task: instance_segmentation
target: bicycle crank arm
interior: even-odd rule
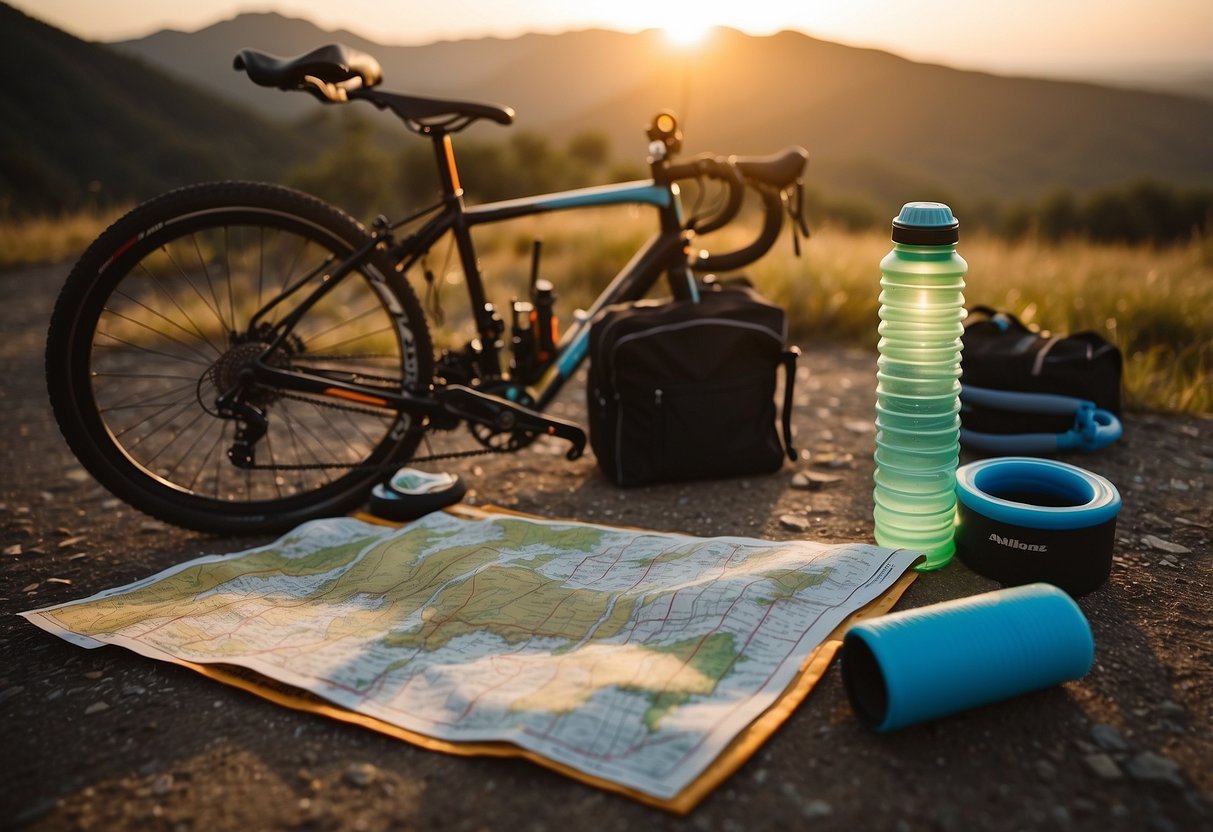
[[[520,432],[545,434],[569,441],[572,445],[566,453],[566,460],[575,460],[583,454],[587,439],[584,429],[574,423],[545,415],[497,396],[481,392],[462,385],[449,385],[436,390],[435,395],[445,411],[468,421],[487,426],[495,432]]]

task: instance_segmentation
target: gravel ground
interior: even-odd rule
[[[73,461],[51,420],[42,382],[41,354],[49,310],[66,269],[48,267],[0,274],[0,311],[4,476],[0,507],[0,784],[0,828],[195,830],[254,829],[762,829],[1019,830],[1023,829],[1186,830],[1213,829],[1213,641],[1210,637],[1213,515],[1213,419],[1131,414],[1125,441],[1095,457],[1072,460],[1113,480],[1124,494],[1111,581],[1079,602],[1096,635],[1096,666],[1078,682],[881,737],[864,730],[850,713],[835,664],[798,711],[755,757],[685,819],[580,785],[523,761],[462,758],[427,752],[372,732],[281,708],[181,669],[111,647],[84,651],[34,628],[14,613],[93,594],[201,554],[245,548],[265,540],[208,537],[155,523],[110,497]],[[795,423],[805,459],[775,475],[735,481],[616,490],[597,473],[591,456],[572,464],[542,445],[511,457],[486,457],[457,466],[473,488],[468,500],[539,514],[694,533],[811,538],[827,542],[870,541],[874,356],[807,344]],[[918,579],[900,604],[907,608],[993,589],[996,585],[956,563]],[[564,414],[581,419],[576,389],[557,402]]]

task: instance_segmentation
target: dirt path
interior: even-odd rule
[[[120,585],[196,555],[241,549],[262,540],[209,538],[152,522],[108,496],[78,467],[56,432],[45,397],[40,363],[47,318],[64,269],[44,268],[0,275],[0,334],[3,483],[0,510],[0,828],[220,830],[439,828],[460,829],[1006,829],[1189,830],[1213,828],[1213,555],[1213,420],[1130,415],[1126,441],[1096,457],[1073,460],[1116,482],[1124,497],[1112,579],[1080,602],[1096,633],[1097,665],[1082,681],[884,737],[866,732],[852,716],[835,665],[803,706],[755,757],[687,819],[677,819],[580,785],[524,762],[457,758],[417,749],[374,733],[284,709],[190,673],[112,647],[87,651],[53,638],[12,614]],[[873,356],[805,344],[808,373],[796,417],[799,444],[812,456],[772,477],[616,491],[596,471],[591,457],[571,464],[541,449],[462,465],[475,499],[538,514],[690,532],[841,541],[870,540]],[[955,563],[916,581],[901,604],[913,607],[996,587]],[[572,392],[561,407],[578,419],[579,402]],[[796,474],[814,474],[807,489]]]

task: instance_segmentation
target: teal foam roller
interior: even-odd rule
[[[1037,583],[898,612],[857,623],[846,632],[842,652],[842,674],[849,699],[859,720],[875,731],[886,732],[1049,687],[1085,676],[1094,661],[1094,642],[1089,624],[1072,597],[1051,584]]]

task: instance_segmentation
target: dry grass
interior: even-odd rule
[[[1213,413],[1213,239],[1194,239],[1187,245],[1163,250],[1076,242],[1049,244],[1034,240],[1014,243],[992,237],[974,236],[962,239],[960,249],[970,265],[966,295],[970,305],[983,304],[1010,311],[1029,323],[1058,332],[1094,330],[1119,345],[1125,356],[1125,397],[1130,408],[1193,413]],[[476,240],[491,298],[508,322],[510,299],[525,295],[533,239],[544,240],[541,274],[558,287],[557,311],[563,318],[588,305],[650,234],[655,224],[648,210],[625,208],[541,216],[476,230]],[[886,233],[817,228],[799,260],[793,256],[790,239],[781,239],[767,257],[746,271],[765,294],[788,309],[796,340],[805,344],[838,343],[875,347],[879,261],[891,246]],[[0,224],[0,268],[73,258],[113,219],[112,215],[85,214],[71,217],[27,220]],[[438,244],[428,263],[438,277],[448,321],[439,330],[444,341],[457,344],[467,318],[457,256],[447,260],[445,243]],[[726,231],[700,241],[708,249],[721,250],[745,242],[745,233]],[[411,276],[420,293],[425,285],[418,275]]]
[[[1056,332],[1096,331],[1119,346],[1125,355],[1125,402],[1129,408],[1192,413],[1213,413],[1213,239],[1193,239],[1188,245],[1165,249],[1072,242],[1051,245],[1035,240],[1012,242],[988,236],[962,238],[960,249],[969,264],[966,297],[971,305],[984,304],[1014,313],[1027,323]],[[801,258],[793,257],[791,240],[781,239],[769,255],[746,271],[765,294],[788,309],[794,335],[803,344],[841,343],[875,348],[878,316],[879,262],[891,245],[886,232],[853,232],[827,227],[816,229]],[[529,266],[530,241],[536,234],[546,239],[542,273],[562,291],[563,314],[589,303],[646,237],[651,225],[647,215],[618,211],[545,217],[486,230],[480,243],[490,283],[512,287],[494,300],[505,311],[510,294],[521,291]],[[745,233],[721,233],[701,242],[718,250],[746,242]]]
[[[986,305],[1012,312],[1026,322],[1056,332],[1095,331],[1119,346],[1125,355],[1125,402],[1130,408],[1199,413],[1213,412],[1213,240],[1195,239],[1185,246],[1163,249],[1071,242],[1051,246],[1033,240],[1017,243],[989,237],[962,239],[960,250],[970,265],[965,295],[969,305]],[[773,254],[752,270],[761,286],[792,311],[794,326],[808,340],[828,338],[874,346],[876,338],[878,279],[877,263],[890,246],[886,234],[842,232],[826,228],[813,238],[803,262]]]
[[[122,214],[123,210],[116,209],[107,211],[90,211],[56,217],[38,217],[7,219],[0,223],[0,269],[10,269],[23,266],[64,261],[76,258],[106,227]]]

